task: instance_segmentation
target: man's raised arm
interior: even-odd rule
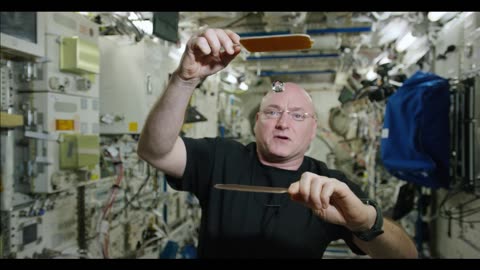
[[[239,44],[240,38],[237,34],[229,30],[215,29],[208,29],[203,32],[194,36],[188,41],[179,66],[173,74],[162,96],[155,104],[148,115],[139,140],[137,152],[140,157],[165,173],[178,178],[182,177],[186,164],[186,151],[184,142],[178,135],[183,124],[185,111],[192,93],[201,80],[225,68],[236,56],[241,50]]]

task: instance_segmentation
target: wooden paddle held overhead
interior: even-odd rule
[[[241,38],[240,43],[250,52],[268,52],[281,51],[302,50],[309,49],[313,46],[314,41],[310,39],[310,36],[305,34],[290,34],[286,35],[281,35],[261,36],[255,37]]]

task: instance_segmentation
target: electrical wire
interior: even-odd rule
[[[111,210],[115,201],[116,196],[121,184],[124,174],[124,170],[121,155],[118,155],[118,159],[114,159],[108,151],[103,152],[111,157],[114,161],[115,168],[117,172],[117,177],[115,182],[111,189],[110,197],[107,199],[107,203],[103,210],[97,225],[98,238],[98,242],[104,258],[109,258],[108,251],[109,235],[109,231],[108,224],[110,224],[111,218],[110,213],[111,215]],[[109,217],[109,221],[107,223],[106,218]]]
[[[129,205],[133,202],[140,193],[143,188],[147,183],[150,178],[150,168],[148,168],[147,171],[147,175],[140,187],[134,195],[125,205],[121,210],[114,214],[114,219],[121,213],[125,210],[126,210]]]
[[[456,204],[455,206],[452,206],[447,209],[446,205],[447,201],[451,201],[453,197],[459,194],[463,194],[462,190],[459,189],[455,191],[447,193],[443,199],[439,206],[439,212],[438,216],[445,219],[458,221],[459,222],[472,224],[476,223],[480,223],[480,220],[466,220],[465,218],[469,217],[475,214],[480,213],[480,207],[471,208],[464,210],[465,206],[473,203],[479,200],[480,197],[476,197],[465,202]]]

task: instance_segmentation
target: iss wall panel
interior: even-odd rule
[[[100,72],[102,80],[100,84],[101,116],[101,124],[100,129],[102,134],[120,134],[125,133],[136,134],[140,133],[148,113],[150,109],[163,92],[169,77],[176,67],[175,60],[169,57],[170,47],[145,38],[137,43],[133,42],[122,36],[105,36],[100,38],[101,62]]]

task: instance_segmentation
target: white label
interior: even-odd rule
[[[382,132],[381,137],[384,138],[388,138],[389,134],[389,130],[388,128],[384,128],[383,130],[382,128]]]
[[[109,229],[109,225],[108,221],[103,220],[101,224],[101,233],[105,234],[106,233],[107,233]]]
[[[119,152],[115,147],[111,146],[106,149],[109,153],[110,153],[111,157],[116,158],[119,153]]]

